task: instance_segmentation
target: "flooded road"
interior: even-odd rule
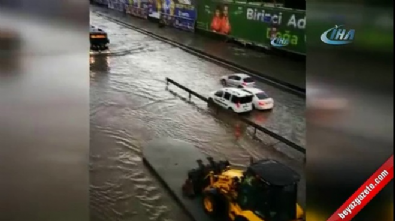
[[[234,164],[243,165],[247,164],[250,156],[257,158],[273,158],[283,162],[303,174],[303,169],[300,156],[292,159],[272,147],[277,143],[268,139],[263,142],[254,141],[246,132],[238,138],[235,135],[235,125],[238,121],[226,115],[217,115],[202,102],[195,98],[192,104],[184,101],[174,94],[187,97],[187,93],[171,86],[166,90],[165,78],[168,77],[204,95],[221,87],[218,80],[221,75],[231,74],[229,70],[196,57],[172,46],[118,25],[91,13],[91,23],[107,31],[111,41],[111,54],[90,56],[91,69],[90,74],[91,130],[91,161],[90,165],[91,175],[91,212],[92,220],[138,220],[142,221],[157,220],[189,220],[157,181],[145,168],[142,162],[140,148],[143,143],[154,138],[171,137],[189,141],[209,155],[228,158]],[[304,144],[304,100],[259,82],[257,86],[267,91],[276,100],[276,107],[272,112],[252,114],[252,118],[260,123],[298,143]],[[303,205],[305,200],[305,178],[300,183],[299,199]]]

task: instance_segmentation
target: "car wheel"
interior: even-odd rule
[[[243,88],[243,86],[241,85],[239,85],[238,88]]]
[[[248,219],[243,216],[237,216],[234,221],[248,221]]]
[[[226,86],[227,85],[226,80],[222,79],[224,80],[221,80],[221,84],[224,86]]]
[[[213,218],[219,219],[217,218],[223,218],[227,212],[226,205],[221,195],[217,193],[207,192],[205,192],[203,196],[203,207],[206,214]]]
[[[233,112],[234,112],[233,108],[229,107],[228,110],[232,111]]]

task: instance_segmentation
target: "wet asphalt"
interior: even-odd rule
[[[215,108],[208,108],[206,104],[194,97],[191,102],[180,98],[187,97],[187,93],[173,86],[166,89],[165,77],[168,77],[204,95],[221,87],[218,80],[220,76],[232,73],[230,70],[191,55],[175,47],[109,21],[91,12],[91,24],[98,26],[108,32],[111,42],[109,55],[91,55],[90,60],[91,144],[90,162],[91,178],[91,220],[148,220],[189,220],[182,211],[145,167],[142,162],[140,149],[142,144],[149,140],[162,137],[171,137],[185,140],[192,143],[208,155],[228,158],[233,164],[244,165],[248,164],[250,155],[256,158],[273,158],[283,162],[303,175],[299,190],[299,200],[304,206],[305,198],[305,182],[303,171],[302,156],[295,153],[266,136],[260,135],[260,142],[251,138],[251,129],[245,129],[244,125],[232,116],[216,112]],[[305,121],[304,123],[305,100],[259,81],[257,87],[264,89],[276,101],[274,111],[252,113],[250,119],[304,146]],[[241,135],[237,137],[235,131],[238,125],[241,129]]]

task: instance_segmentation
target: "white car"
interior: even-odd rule
[[[221,84],[225,87],[236,87],[240,88],[249,87],[253,87],[255,86],[255,82],[253,78],[246,74],[240,73],[236,73],[231,75],[221,77],[220,80]]]
[[[261,89],[255,88],[244,88],[240,90],[242,90],[247,92],[253,95],[253,107],[258,110],[269,110],[273,108],[274,104],[274,100],[270,97],[263,91]]]
[[[250,93],[240,89],[236,88],[223,88],[221,89],[210,93],[208,98],[209,102],[215,103],[216,104],[224,108],[232,111],[238,113],[243,113],[252,111],[253,107],[253,95]]]

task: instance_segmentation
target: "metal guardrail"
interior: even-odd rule
[[[256,134],[257,130],[258,130],[285,144],[298,151],[301,153],[306,154],[306,149],[303,147],[272,131],[262,126],[255,123],[244,117],[240,117],[241,120],[245,123],[252,127],[254,127],[254,137]],[[207,98],[188,88],[169,78],[166,78],[166,86],[170,85],[168,84],[170,83],[188,92],[189,94],[189,100],[191,99],[192,95],[206,102],[208,102]]]
[[[180,84],[169,78],[166,78],[166,84],[168,87],[169,82],[178,87],[188,92],[189,94],[189,98],[190,100],[192,95],[193,95],[197,97],[206,102],[208,102],[208,99],[207,98],[188,88]]]

